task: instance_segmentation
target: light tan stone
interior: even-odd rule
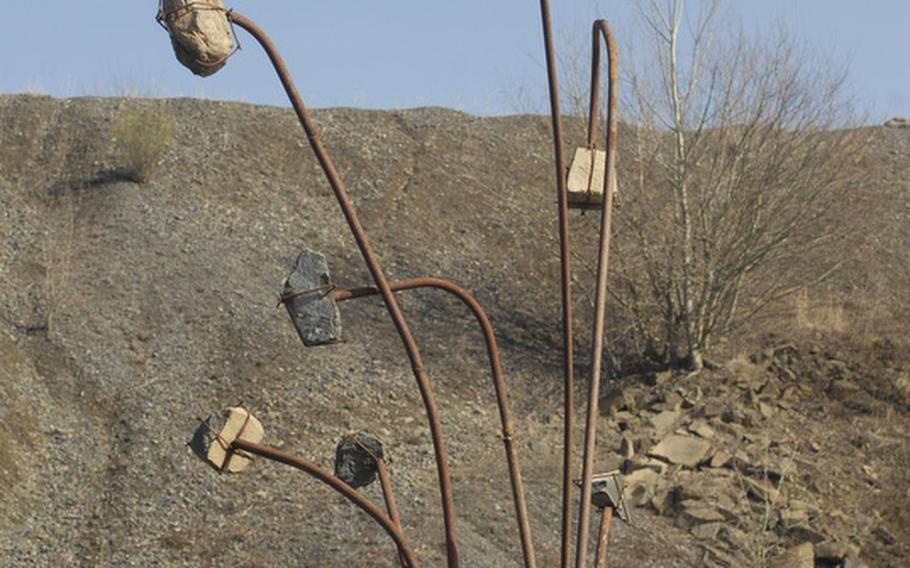
[[[164,0],[162,10],[176,56],[180,62],[194,73],[201,76],[208,76],[218,71],[225,63],[233,48],[233,37],[222,0]]]
[[[815,562],[814,548],[813,544],[807,542],[791,548],[782,554],[773,559],[769,564],[770,568],[814,568]]]
[[[218,470],[233,473],[243,471],[251,461],[251,457],[244,452],[240,451],[233,452],[228,460],[228,450],[231,443],[238,439],[250,442],[257,443],[262,440],[264,433],[261,423],[245,409],[240,407],[231,407],[220,413],[212,415],[201,424],[194,437],[191,446],[194,452]]]
[[[708,523],[697,524],[689,531],[696,537],[703,540],[714,540],[718,535],[720,529],[724,527],[724,522],[706,522]]]
[[[623,461],[621,469],[622,469],[623,473],[632,473],[644,469],[650,469],[661,475],[667,472],[668,466],[666,463],[656,459],[637,457],[639,458],[630,458]]]
[[[779,491],[769,482],[765,480],[755,480],[748,478],[744,478],[743,482],[748,495],[752,498],[762,503],[772,503],[776,502],[779,496]]]
[[[725,517],[717,508],[703,502],[695,500],[682,501],[680,505],[682,509],[682,516],[686,521],[695,524],[721,522],[725,521]]]
[[[727,452],[723,450],[718,450],[712,457],[710,463],[710,467],[715,468],[723,468],[732,460],[733,456]]]
[[[629,436],[624,434],[621,439],[620,452],[624,458],[629,459],[633,458],[635,455],[635,449],[634,442]]]
[[[691,432],[696,434],[702,438],[707,439],[713,439],[715,436],[715,431],[708,425],[706,421],[702,420],[697,420],[690,425],[688,429]]]
[[[711,447],[710,443],[703,439],[690,436],[672,434],[663,439],[659,444],[648,452],[649,456],[663,459],[672,463],[690,467],[694,467],[705,459]]]
[[[665,410],[650,418],[650,422],[656,431],[658,436],[662,436],[672,429],[673,427],[680,418],[680,413],[670,410]]]
[[[598,204],[603,202],[604,175],[606,159],[606,152],[599,150],[592,150],[585,148],[577,148],[570,167],[568,179],[568,197],[570,203],[581,204]],[[612,191],[615,198],[617,194],[617,187],[615,169],[611,178]],[[591,171],[593,161],[593,176]]]
[[[628,488],[632,488],[638,486],[642,486],[651,487],[657,484],[660,477],[660,474],[652,469],[639,469],[627,474],[625,474],[623,478],[624,485]]]

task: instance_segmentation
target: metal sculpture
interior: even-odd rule
[[[337,291],[331,281],[324,256],[312,251],[302,252],[280,298],[305,346],[326,345],[340,340],[341,320],[337,302],[380,295],[403,344],[422,399],[432,437],[445,531],[447,563],[450,568],[459,567],[459,552],[448,462],[437,405],[415,340],[394,294],[411,289],[431,287],[454,295],[469,308],[481,327],[491,369],[525,568],[536,568],[536,562],[509,404],[495,334],[486,313],[470,293],[449,281],[433,278],[419,278],[389,283],[371,246],[342,181],[312,122],[284,63],[270,38],[251,20],[223,6],[221,0],[161,0],[157,20],[169,32],[178,60],[197,74],[207,76],[219,70],[240,47],[233,26],[246,30],[263,47],[277,74],[338,203],[373,280],[372,286]],[[619,477],[595,481],[592,470],[596,436],[596,412],[601,372],[611,217],[615,180],[616,116],[616,48],[606,21],[595,21],[588,147],[579,155],[589,160],[584,196],[570,199],[562,148],[562,130],[548,0],[540,0],[549,83],[556,172],[560,244],[563,335],[564,409],[561,567],[567,568],[571,561],[572,509],[572,429],[574,422],[574,361],[571,275],[568,217],[569,208],[602,209],[592,352],[593,369],[589,386],[576,559],[576,568],[585,566],[591,500],[602,511],[596,563],[601,567],[605,558],[610,519],[614,511],[627,520]],[[402,567],[417,567],[416,556],[402,530],[380,442],[363,433],[347,437],[339,444],[335,476],[304,459],[258,444],[258,438],[243,434],[253,416],[246,409],[242,426],[232,425],[243,414],[237,408],[228,410],[224,421],[206,420],[194,438],[198,453],[223,471],[232,471],[231,461],[256,455],[295,467],[322,481],[367,512],[393,538]],[[610,78],[606,154],[601,160],[595,141],[599,102],[600,34],[607,40]],[[355,490],[379,476],[388,515]],[[604,183],[602,193],[592,190],[595,181]],[[597,176],[594,169],[603,163],[604,176]],[[206,33],[218,36],[208,43]],[[242,470],[237,460],[233,470]]]
[[[590,522],[590,506],[594,452],[596,445],[597,409],[602,368],[607,282],[613,201],[617,123],[618,62],[614,38],[605,20],[597,20],[593,27],[592,76],[590,96],[588,135],[588,148],[592,155],[592,172],[596,147],[596,127],[599,120],[600,34],[606,39],[609,59],[609,83],[605,170],[603,177],[603,198],[600,204],[590,203],[592,207],[601,209],[601,216],[595,298],[595,313],[592,343],[592,369],[588,393],[576,554],[576,568],[585,568]],[[543,24],[549,86],[557,181],[563,299],[565,391],[563,490],[561,568],[567,568],[571,562],[570,540],[572,533],[570,483],[572,468],[572,429],[574,422],[572,348],[571,280],[570,249],[567,221],[569,204],[567,182],[563,156],[561,119],[556,62],[552,41],[552,23],[548,0],[541,0],[540,5]]]

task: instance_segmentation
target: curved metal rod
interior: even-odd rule
[[[310,461],[270,447],[239,439],[235,439],[231,444],[230,448],[235,451],[240,450],[297,468],[329,486],[371,516],[376,522],[380,524],[393,540],[405,558],[409,566],[413,568],[418,568],[418,564],[413,548],[399,526],[388,517],[372,502],[343,481]]]
[[[574,411],[574,353],[571,272],[568,217],[568,198],[566,172],[562,144],[562,128],[559,101],[557,65],[553,45],[549,0],[540,0],[548,78],[556,172],[560,250],[563,339],[564,400],[563,454],[561,549],[561,568],[567,568],[571,560],[570,544],[572,532],[572,458]]]
[[[598,75],[596,70],[600,63],[600,35],[606,39],[608,58],[609,82],[605,170],[604,179],[604,194],[601,221],[595,302],[595,316],[592,343],[592,369],[588,393],[586,430],[585,435],[581,494],[579,508],[579,524],[576,548],[576,568],[585,568],[590,521],[590,512],[594,455],[598,414],[599,391],[602,369],[604,330],[607,293],[607,280],[613,203],[612,176],[615,171],[617,127],[617,114],[618,62],[616,46],[613,35],[606,20],[596,20],[593,25],[592,81],[591,94],[591,116],[589,124],[592,132],[597,119]]]
[[[390,520],[400,529],[402,528],[396,502],[394,495],[388,470],[383,459],[376,459],[374,458],[386,507]],[[407,558],[399,546],[398,551],[399,559],[403,567],[407,568]]]
[[[493,328],[488,317],[480,304],[468,291],[449,281],[437,278],[417,278],[390,282],[391,289],[395,292],[411,289],[428,287],[442,290],[453,294],[469,308],[481,326],[491,368],[500,416],[502,434],[510,476],[512,491],[525,566],[529,568],[536,568],[536,563],[521,473],[516,448],[513,425],[501,363],[499,351]],[[334,292],[334,300],[341,301],[375,295],[379,293],[375,287],[363,287],[350,290],[342,290]]]
[[[454,568],[459,567],[459,559],[456,529],[456,522],[448,462],[437,406],[423,365],[418,347],[368,240],[343,183],[310,118],[285,65],[272,41],[255,23],[238,13],[231,11],[227,15],[230,20],[251,34],[265,50],[278,75],[290,101],[306,134],[311,147],[333,191],[363,258],[376,285],[405,348],[425,407],[433,443],[444,518],[448,566]]]
[[[376,467],[388,515],[391,521],[400,529],[402,528],[395,498],[388,469],[385,464],[385,459],[376,454],[365,444],[360,440],[357,433],[346,437],[350,440],[362,451],[368,455],[373,461]],[[398,553],[399,559],[403,567],[407,568],[406,560],[399,548]]]

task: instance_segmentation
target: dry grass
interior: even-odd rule
[[[175,127],[175,121],[172,115],[161,108],[144,110],[133,108],[126,108],[118,113],[111,126],[111,135],[121,161],[121,172],[128,178],[138,183],[147,183],[151,178],[162,156],[169,147],[173,139]]]
[[[835,299],[830,297],[819,301],[811,297],[808,289],[802,289],[793,298],[793,306],[795,322],[798,327],[803,329],[842,333],[847,329],[848,323],[843,305]]]

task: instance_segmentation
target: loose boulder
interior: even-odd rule
[[[666,437],[656,446],[649,451],[648,455],[676,464],[690,467],[694,467],[705,460],[711,447],[710,443],[703,439],[685,435],[673,434]]]

